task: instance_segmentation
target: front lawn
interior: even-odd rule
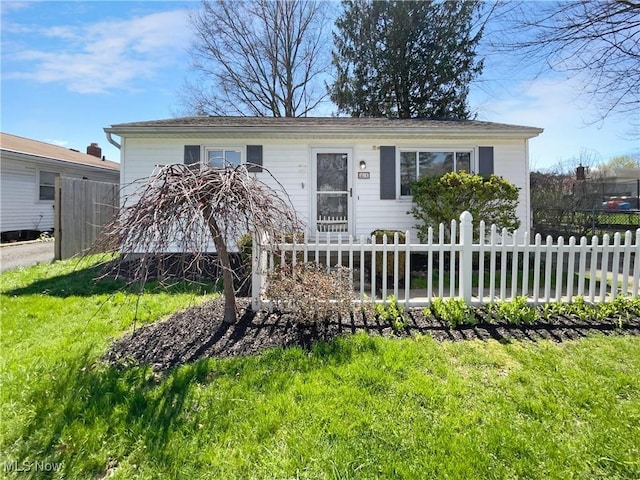
[[[572,342],[529,341],[502,343],[496,341],[438,342],[426,336],[393,340],[359,334],[310,347],[273,348],[257,356],[202,360],[159,374],[144,366],[120,370],[99,361],[111,339],[131,331],[135,311],[140,325],[202,301],[202,295],[181,285],[168,292],[149,288],[138,304],[136,294],[118,291],[121,285],[113,282],[92,283],[95,269],[63,262],[2,274],[1,444],[5,475],[21,478],[185,478],[257,479],[268,478],[585,478],[640,478],[640,337],[592,335]],[[30,471],[26,474],[6,472],[16,468]]]

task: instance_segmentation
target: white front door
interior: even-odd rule
[[[352,220],[352,154],[350,149],[324,149],[313,149],[314,196],[313,200],[314,206],[314,213],[315,231],[320,232],[350,233]]]

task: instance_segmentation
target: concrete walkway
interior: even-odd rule
[[[30,242],[9,243],[0,245],[0,271],[5,271],[21,267],[26,267],[41,263],[51,263],[54,258],[54,241],[32,241]]]

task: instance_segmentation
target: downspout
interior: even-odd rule
[[[116,147],[116,148],[120,150],[121,148],[121,144],[115,141],[112,136],[112,133],[107,131],[106,133],[106,137],[109,143]]]
[[[527,218],[526,217],[527,223],[525,230],[525,232],[529,232],[529,239],[533,238],[533,231],[534,233],[533,224],[533,215],[530,194],[531,196],[530,181],[530,168],[529,147],[529,143],[530,139],[526,138],[525,143],[525,198],[527,202],[525,210]]]
[[[105,130],[106,137],[109,143],[116,147],[120,152],[120,169],[119,167],[120,178],[119,180],[120,186],[124,185],[124,163],[123,152],[121,149],[121,144],[114,140],[111,132]],[[122,203],[122,197],[119,202]],[[122,190],[119,194],[122,195]]]

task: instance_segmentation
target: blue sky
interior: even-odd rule
[[[0,128],[4,132],[57,144],[83,151],[89,143],[98,141],[108,159],[119,161],[119,152],[106,141],[103,128],[112,124],[172,117],[181,113],[179,93],[186,79],[191,77],[188,51],[192,35],[188,24],[188,9],[198,9],[199,2],[150,1],[140,2],[118,1],[32,1],[22,2],[2,1],[2,71]],[[640,139],[637,132],[631,132],[629,126],[640,114],[612,116],[603,122],[593,122],[597,115],[588,98],[579,97],[580,85],[577,79],[567,80],[558,75],[548,74],[535,78],[527,70],[515,75],[506,58],[487,58],[483,78],[471,88],[470,105],[482,120],[542,127],[546,132],[529,143],[532,168],[544,168],[582,154],[607,160],[617,155],[640,155]]]

